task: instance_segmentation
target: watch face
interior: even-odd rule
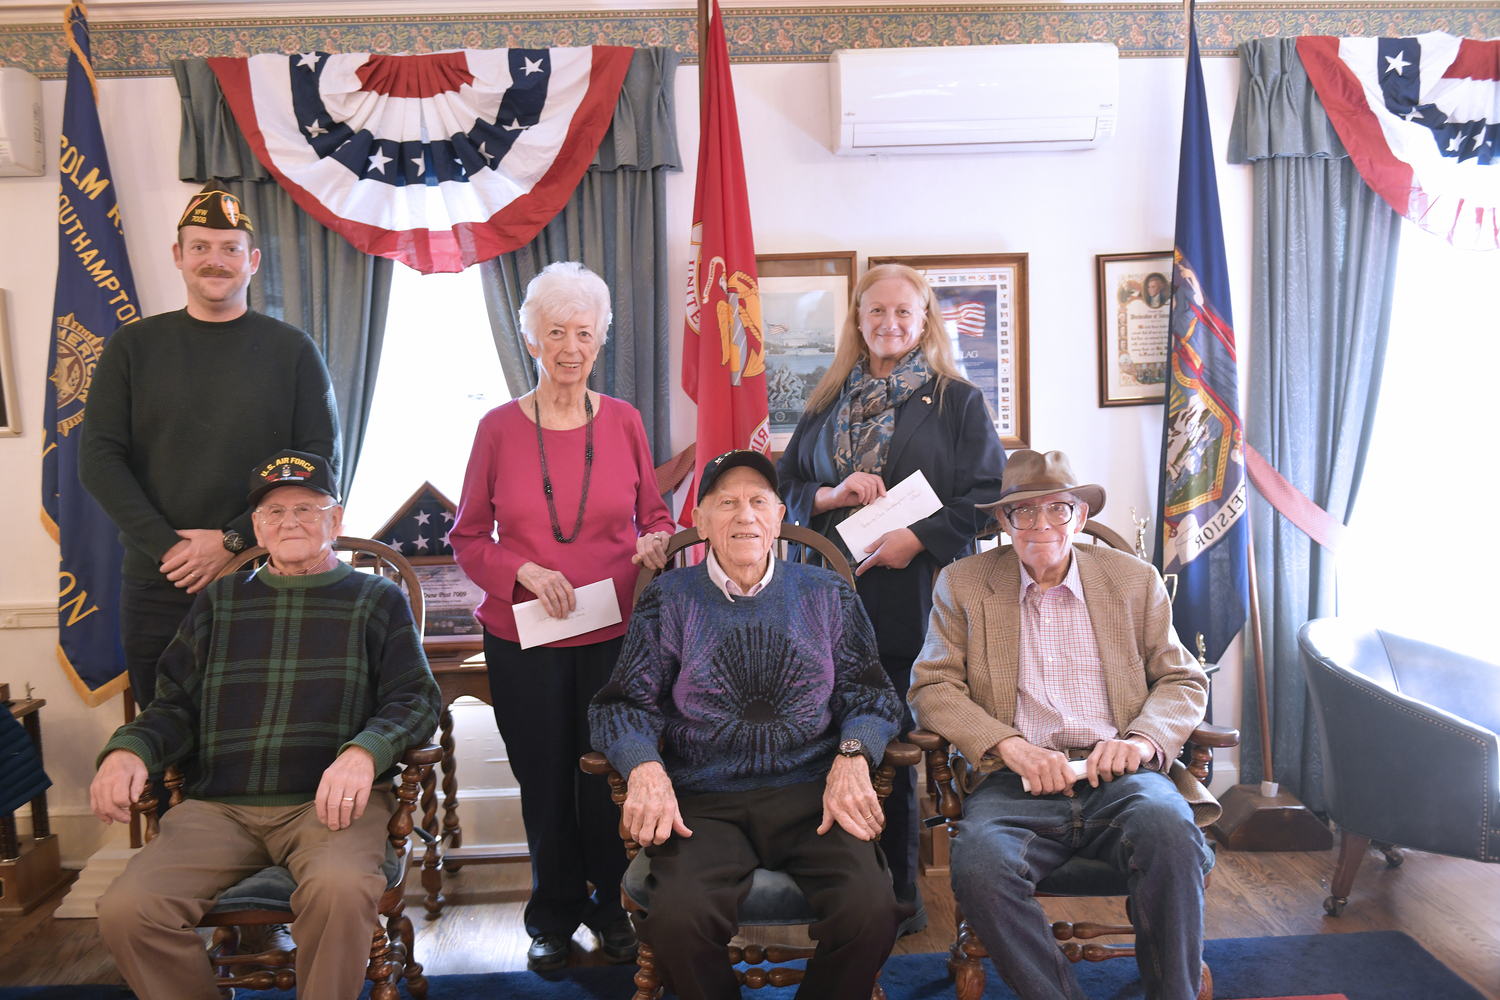
[[[246,546],[245,540],[238,532],[232,531],[225,531],[223,542],[225,548],[230,552],[237,553],[243,550]]]
[[[849,739],[840,743],[839,748],[839,752],[844,755],[851,756],[861,754],[863,747],[862,741],[855,739]]]

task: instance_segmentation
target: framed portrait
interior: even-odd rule
[[[756,256],[761,302],[771,452],[778,453],[785,449],[804,411],[807,400],[831,364],[839,331],[846,319],[857,266],[856,251],[763,255]]]
[[[1097,256],[1099,407],[1160,404],[1164,398],[1170,346],[1172,252],[1146,252]]]
[[[16,391],[14,367],[15,363],[10,344],[7,294],[4,289],[0,289],[0,436],[17,436],[21,434],[20,402]]]
[[[957,365],[967,379],[981,389],[995,419],[996,430],[1004,449],[1029,448],[1029,342],[1028,255],[1012,254],[870,257],[869,266],[891,263],[906,264],[924,274],[938,298]]]

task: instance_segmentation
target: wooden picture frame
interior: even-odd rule
[[[0,288],[0,436],[19,436],[22,432],[19,398],[17,394],[14,373],[14,358],[10,344],[9,327],[8,300],[6,291]]]
[[[805,403],[832,360],[838,336],[844,322],[857,273],[857,251],[846,251],[756,255],[756,266],[761,299],[771,450],[777,457],[785,449],[804,410]]]
[[[1169,364],[1173,253],[1169,251],[1096,255],[1096,290],[1098,325],[1098,404],[1101,408],[1163,404]]]
[[[984,393],[1003,447],[1009,451],[1030,447],[1029,340],[1029,282],[1027,253],[870,257],[869,267],[891,263],[905,264],[925,274],[944,309],[960,370]]]

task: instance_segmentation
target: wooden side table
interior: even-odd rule
[[[442,705],[439,744],[443,752],[440,764],[443,816],[440,827],[437,816],[437,776],[432,772],[424,786],[421,804],[423,811],[422,827],[437,840],[428,847],[423,859],[422,884],[427,893],[424,902],[427,919],[436,919],[441,914],[445,901],[441,893],[442,872],[456,873],[466,864],[530,863],[529,853],[525,851],[502,851],[462,847],[462,832],[458,814],[458,785],[454,752],[453,721],[450,706],[459,697],[470,696],[492,705],[481,636],[439,636],[425,638],[423,644],[433,675],[440,688]]]
[[[0,814],[0,916],[17,916],[27,913],[64,883],[69,875],[61,868],[58,838],[50,832],[45,790],[31,800],[32,834],[25,838],[18,836],[14,813]],[[39,761],[43,755],[39,712],[46,700],[27,698],[8,704],[11,715],[23,724],[35,747]]]

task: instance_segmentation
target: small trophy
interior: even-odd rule
[[[1131,519],[1136,528],[1135,555],[1143,561],[1149,561],[1145,546],[1145,537],[1147,525],[1151,522],[1149,517],[1137,517],[1137,507],[1130,507]]]

